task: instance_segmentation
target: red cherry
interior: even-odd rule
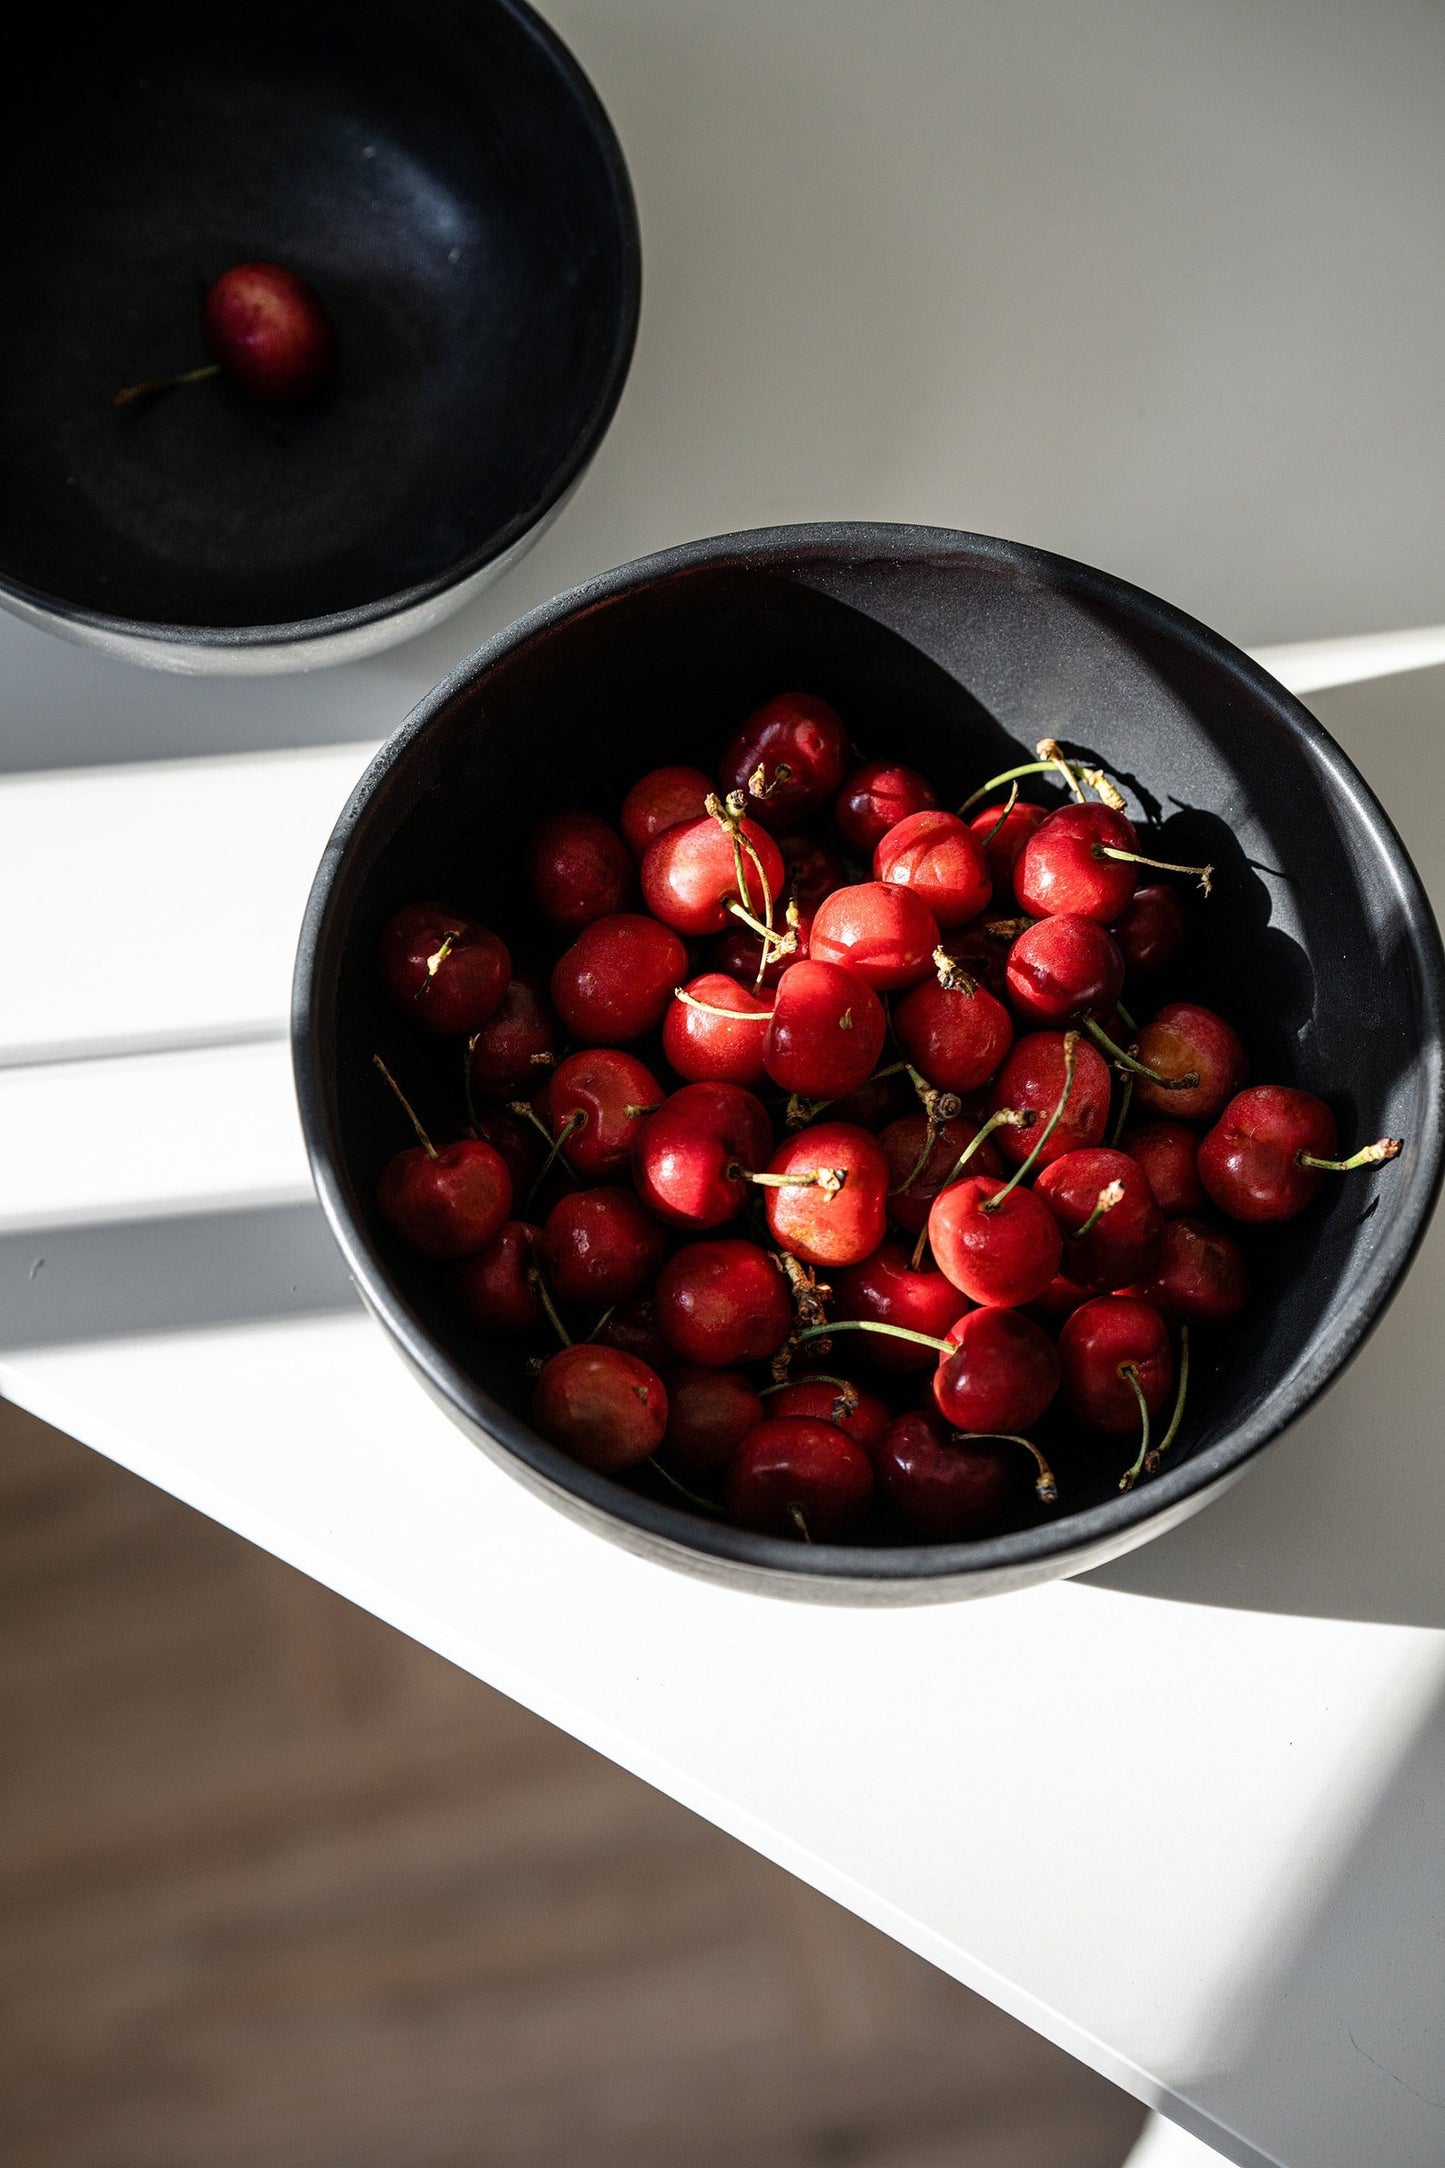
[[[514,1197],[525,1196],[540,1173],[546,1153],[535,1126],[503,1108],[491,1108],[480,1114],[473,1126],[475,1134],[494,1146],[506,1164],[512,1183]]]
[[[887,832],[911,814],[937,807],[938,799],[930,782],[915,769],[896,762],[876,760],[863,763],[848,776],[833,803],[833,818],[842,838],[859,859],[870,863],[875,848]]]
[[[620,835],[595,812],[573,809],[545,817],[535,832],[529,858],[528,884],[535,904],[552,926],[573,934],[599,918],[624,910],[635,893],[636,880],[632,860]]]
[[[924,1227],[933,1201],[951,1175],[961,1155],[977,1136],[979,1125],[970,1118],[954,1118],[930,1128],[927,1115],[921,1109],[889,1123],[878,1135],[889,1169],[888,1214],[899,1227],[916,1236]],[[985,1137],[967,1162],[969,1172],[997,1175],[1002,1168],[990,1137]]]
[[[631,1299],[652,1281],[668,1252],[666,1233],[630,1191],[613,1185],[573,1192],[561,1198],[549,1214],[542,1230],[542,1257],[547,1280],[559,1301],[602,1307]]]
[[[1167,884],[1154,884],[1138,888],[1112,930],[1128,972],[1142,976],[1156,975],[1174,962],[1188,940],[1189,922],[1177,889]]]
[[[640,1129],[632,1157],[638,1193],[651,1210],[667,1223],[700,1231],[717,1226],[734,1217],[748,1198],[748,1174],[762,1168],[773,1146],[772,1124],[764,1107],[750,1092],[726,1083],[697,1082],[674,1092]]]
[[[377,1192],[377,1208],[389,1227],[419,1253],[433,1259],[457,1259],[479,1251],[500,1231],[511,1210],[512,1186],[506,1163],[493,1146],[479,1139],[465,1138],[438,1148],[420,1144],[397,1153],[382,1173]]]
[[[826,1104],[830,1119],[841,1120],[875,1133],[906,1106],[917,1105],[913,1089],[900,1073],[872,1075],[852,1092],[831,1100]]]
[[[667,1396],[661,1380],[648,1365],[616,1349],[586,1343],[562,1349],[549,1360],[536,1381],[533,1400],[533,1418],[542,1434],[586,1467],[603,1474],[618,1474],[647,1460],[662,1441],[667,1420]]]
[[[1027,842],[1047,816],[1047,808],[1019,801],[1007,810],[1002,806],[995,805],[974,816],[969,824],[983,851],[995,894],[1005,898],[1012,895],[1017,861]]]
[[[230,267],[211,286],[203,303],[202,328],[206,347],[225,375],[249,396],[265,404],[295,406],[310,398],[330,376],[335,364],[336,337],[320,299],[310,284],[285,267],[269,262],[247,262]]]
[[[1198,1136],[1181,1121],[1165,1120],[1142,1125],[1122,1137],[1120,1149],[1141,1166],[1162,1213],[1168,1218],[1197,1212],[1204,1206],[1205,1198],[1197,1167]]]
[[[786,1092],[830,1100],[855,1090],[870,1076],[877,1063],[886,1031],[886,1016],[876,993],[849,968],[808,959],[794,964],[780,978],[765,1042],[764,1065],[771,1080]]]
[[[1104,1293],[1125,1287],[1151,1270],[1163,1232],[1163,1219],[1142,1167],[1120,1151],[1088,1147],[1068,1153],[1050,1163],[1039,1176],[1034,1188],[1052,1212],[1064,1236],[1063,1267],[1065,1276],[1075,1283]]]
[[[912,1266],[907,1249],[888,1239],[872,1255],[842,1275],[836,1283],[837,1313],[843,1319],[884,1324],[942,1339],[968,1306],[965,1297],[939,1270]],[[870,1333],[858,1335],[868,1356],[881,1369],[903,1373],[928,1371],[937,1365],[937,1351],[890,1334]]]
[[[866,1453],[833,1423],[795,1416],[768,1418],[741,1443],[728,1468],[724,1492],[729,1513],[736,1524],[754,1531],[822,1543],[837,1542],[850,1535],[867,1513],[873,1494],[873,1467]]]
[[[1293,1218],[1312,1201],[1326,1172],[1349,1172],[1361,1167],[1383,1164],[1399,1155],[1401,1140],[1386,1137],[1343,1160],[1338,1159],[1338,1128],[1328,1105],[1311,1093],[1294,1088],[1268,1085],[1250,1088],[1236,1095],[1199,1147],[1198,1172],[1204,1187],[1213,1202],[1235,1219],[1259,1223]]]
[[[876,990],[884,993],[915,985],[932,971],[932,953],[938,943],[938,929],[931,912],[914,892],[881,882],[867,882],[838,889],[822,901],[815,914],[809,937],[810,959],[845,965]]]
[[[658,1324],[676,1356],[688,1362],[721,1368],[768,1359],[787,1337],[792,1325],[792,1304],[781,1272],[762,1248],[739,1238],[700,1241],[684,1246],[665,1265],[658,1279],[655,1298]]]
[[[984,929],[990,922],[984,922],[950,932],[941,943],[952,970],[982,985],[996,998],[1002,1000],[1007,994],[1006,968],[1009,940]]]
[[[634,858],[640,861],[654,838],[669,828],[701,818],[714,787],[711,778],[699,769],[682,765],[667,765],[648,772],[631,788],[623,802],[619,819],[622,834]]]
[[[939,1416],[922,1411],[901,1416],[892,1424],[877,1457],[879,1493],[910,1534],[930,1542],[962,1541],[985,1535],[998,1526],[1019,1488],[1019,1465],[1007,1446],[951,1440]]]
[[[715,969],[732,977],[748,987],[776,988],[785,970],[796,961],[807,957],[813,917],[811,911],[799,909],[797,925],[791,928],[796,944],[794,950],[781,954],[774,951],[759,975],[764,946],[760,938],[740,923],[712,943],[710,955]],[[785,930],[780,918],[779,931]]]
[[[564,1162],[584,1182],[606,1181],[626,1172],[634,1145],[649,1113],[661,1104],[666,1094],[651,1071],[636,1056],[617,1049],[589,1049],[567,1057],[553,1073],[545,1088],[546,1122],[554,1137],[562,1141]]]
[[[1137,1059],[1169,1080],[1196,1075],[1197,1085],[1170,1089],[1142,1077],[1136,1078],[1135,1099],[1140,1109],[1178,1119],[1212,1120],[1244,1082],[1249,1061],[1241,1040],[1229,1025],[1213,1011],[1191,1003],[1177,1002],[1167,1005],[1137,1033]]]
[[[546,1313],[535,1281],[542,1229],[528,1222],[510,1219],[482,1250],[462,1262],[454,1286],[460,1310],[474,1323],[492,1331],[520,1334],[542,1325]]]
[[[768,1411],[771,1418],[809,1418],[834,1425],[872,1459],[887,1432],[893,1416],[887,1405],[878,1395],[845,1381],[827,1377],[812,1377],[791,1382],[769,1396]]]
[[[1152,1418],[1160,1412],[1172,1391],[1176,1369],[1165,1322],[1153,1306],[1134,1297],[1108,1294],[1089,1301],[1067,1318],[1060,1334],[1059,1349],[1065,1395],[1077,1416],[1095,1429],[1122,1434],[1140,1430],[1140,1405],[1129,1376],[1132,1371]]]
[[[929,1214],[928,1237],[935,1261],[947,1278],[974,1302],[987,1307],[1018,1307],[1037,1298],[1059,1272],[1063,1241],[1055,1219],[1034,1192],[1023,1188],[1010,1189],[992,1177],[973,1177],[954,1183],[939,1194]]]
[[[786,829],[827,802],[840,787],[851,757],[847,734],[839,716],[827,702],[805,693],[791,692],[777,696],[753,712],[727,746],[718,770],[724,793],[740,790],[747,794],[747,812],[771,830]],[[761,794],[755,794],[751,784],[761,768]]]
[[[485,927],[438,904],[417,904],[402,909],[384,927],[380,944],[381,973],[388,992],[398,1010],[425,1029],[443,1035],[465,1035],[477,1030],[499,1009],[511,975],[511,961],[504,943]]]
[[[925,810],[910,815],[889,830],[876,846],[873,857],[874,878],[911,890],[928,906],[941,929],[954,928],[977,916],[991,900],[992,883],[978,837],[961,818],[944,810]]]
[[[670,1466],[688,1480],[703,1480],[722,1471],[743,1438],[765,1421],[767,1410],[755,1388],[741,1372],[686,1365],[669,1368],[664,1375],[668,1404],[668,1418],[664,1444]]]
[[[1010,998],[1021,1015],[1037,1024],[1061,1024],[1090,1017],[1103,1021],[1112,1017],[1124,985],[1124,960],[1110,934],[1094,920],[1077,915],[1063,915],[1041,920],[1018,936],[1008,954],[1007,981]]]
[[[663,1051],[674,1070],[688,1081],[715,1081],[750,1086],[762,1080],[766,1026],[772,1012],[772,1000],[719,971],[696,977],[674,997],[663,1023]]]
[[[690,937],[721,933],[736,915],[729,907],[740,901],[756,920],[764,920],[767,905],[777,904],[784,889],[783,861],[771,836],[750,819],[738,822],[736,832],[743,851],[741,883],[731,827],[707,814],[700,820],[667,829],[650,844],[640,869],[643,894],[648,910],[665,924]],[[775,914],[781,932],[783,914],[780,906]]]
[[[877,1248],[885,1233],[888,1163],[878,1141],[865,1130],[840,1122],[820,1122],[786,1139],[768,1164],[765,1197],[768,1226],[778,1245],[808,1264],[848,1266],[859,1262]]]
[[[951,966],[911,990],[899,1004],[894,1015],[894,1031],[910,1061],[937,1089],[967,1095],[985,1085],[1005,1059],[1013,1040],[1013,1026],[1006,1010],[993,994]]]
[[[649,1291],[614,1307],[592,1336],[595,1343],[620,1348],[662,1373],[676,1361],[673,1351],[657,1326],[654,1297]]]
[[[1069,913],[1091,918],[1106,926],[1119,919],[1136,890],[1137,874],[1135,862],[1106,855],[1114,850],[1138,854],[1138,834],[1124,815],[1101,803],[1066,805],[1047,816],[1027,841],[1015,867],[1015,892],[1021,909],[1039,918]]]
[[[1063,1319],[1092,1298],[1091,1290],[1080,1287],[1060,1274],[1053,1279],[1045,1290],[1027,1306],[1030,1314],[1043,1318]]]
[[[999,1073],[990,1096],[990,1111],[1008,1108],[1036,1115],[1032,1127],[1003,1126],[994,1133],[1002,1158],[1012,1165],[1022,1164],[1032,1153],[1042,1124],[1046,1123],[1057,1105],[1065,1081],[1064,1033],[1038,1032],[1017,1041]],[[1035,1164],[1041,1167],[1073,1150],[1102,1143],[1107,1128],[1110,1100],[1110,1072],[1102,1057],[1089,1043],[1077,1042],[1074,1081],[1065,1109]]]
[[[1185,1320],[1221,1321],[1237,1314],[1245,1306],[1249,1291],[1248,1271],[1242,1252],[1232,1236],[1196,1218],[1180,1217],[1167,1221],[1153,1267],[1146,1278],[1127,1291],[1156,1308],[1164,1317]]]
[[[942,1358],[933,1377],[933,1394],[940,1413],[949,1424],[965,1432],[1018,1433],[1029,1429],[1045,1412],[1059,1390],[1060,1364],[1052,1342],[1038,1324],[1010,1309],[979,1308],[959,1318],[946,1334],[956,1351]]]
[[[550,992],[560,1019],[572,1036],[586,1044],[626,1043],[659,1027],[676,986],[687,976],[687,951],[675,932],[651,918],[633,914],[618,914],[599,919],[586,927],[554,966]]]
[[[795,898],[800,911],[811,915],[826,897],[846,884],[848,876],[839,858],[819,839],[803,831],[779,833],[775,839],[783,863],[785,894]]]
[[[505,1100],[530,1090],[547,1072],[560,1037],[553,1009],[536,977],[524,971],[513,977],[496,1009],[470,1040],[468,1059],[472,1089],[485,1096]]]

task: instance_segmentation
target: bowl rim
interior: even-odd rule
[[[555,596],[491,638],[418,703],[373,759],[336,821],[307,902],[298,946],[292,1008],[293,1061],[303,1133],[320,1203],[362,1295],[437,1399],[489,1442],[514,1474],[590,1520],[614,1523],[616,1538],[695,1571],[746,1575],[778,1592],[865,1598],[868,1592],[930,1587],[939,1595],[1072,1570],[1147,1539],[1150,1522],[1171,1526],[1199,1495],[1218,1490],[1308,1409],[1348,1364],[1385,1312],[1426,1232],[1445,1168],[1445,953],[1424,885],[1395,826],[1358,770],[1315,717],[1253,658],[1186,613],[1115,575],[1038,548],[966,531],[911,524],[845,521],[751,529],[686,543],[630,561]],[[1419,1051],[1437,1118],[1406,1160],[1387,1232],[1355,1291],[1339,1312],[1330,1341],[1277,1385],[1226,1436],[1126,1493],[1054,1520],[970,1542],[889,1546],[800,1545],[709,1520],[645,1496],[579,1466],[486,1392],[433,1339],[370,1247],[355,1211],[319,1068],[319,984],[345,941],[338,894],[350,847],[378,794],[415,743],[506,658],[581,613],[695,570],[792,571],[811,565],[938,563],[963,558],[1055,583],[1128,610],[1193,648],[1263,698],[1347,799],[1397,886],[1421,988],[1424,1027]]]
[[[510,17],[540,51],[573,97],[603,159],[618,229],[622,282],[608,350],[587,415],[530,499],[475,547],[440,572],[383,596],[318,616],[251,625],[215,626],[134,617],[93,609],[0,571],[0,596],[33,618],[83,630],[97,639],[203,652],[243,652],[322,643],[404,615],[466,583],[542,529],[580,479],[614,418],[630,370],[640,321],[642,266],[640,226],[634,191],[618,135],[592,81],[559,33],[524,0],[484,0],[484,4]]]

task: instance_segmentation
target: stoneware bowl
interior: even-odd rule
[[[1354,768],[1315,720],[1247,656],[1176,610],[1111,576],[1007,541],[914,527],[846,525],[756,532],[690,545],[615,571],[533,613],[491,643],[421,704],[373,763],[342,816],[316,878],[300,946],[294,1006],[295,1062],[303,1121],[320,1198],[362,1293],[426,1387],[490,1455],[564,1511],[649,1556],[761,1591],[853,1602],[946,1599],[1082,1571],[1167,1529],[1211,1499],[1323,1391],[1380,1316],[1422,1235],[1441,1173],[1442,956],[1430,908],[1396,832]],[[678,758],[710,765],[731,725],[759,699],[789,686],[813,689],[838,705],[861,749],[913,760],[957,800],[1051,733],[1095,753],[1179,860],[1213,862],[1217,880],[1185,984],[1239,1022],[1261,1078],[1305,1084],[1329,1098],[1346,1137],[1404,1136],[1404,1154],[1381,1174],[1333,1183],[1306,1216],[1254,1243],[1255,1297],[1239,1324],[1200,1344],[1189,1414],[1161,1474],[1121,1496],[1121,1450],[1060,1454],[1067,1509],[990,1540],[943,1546],[806,1547],[726,1527],[664,1500],[645,1476],[623,1484],[585,1472],[532,1430],[520,1355],[460,1323],[438,1275],[388,1238],[372,1206],[381,1167],[409,1138],[371,1065],[373,1049],[403,1065],[424,1106],[460,1126],[460,1064],[455,1046],[428,1051],[387,1011],[376,970],[378,929],[400,904],[437,895],[506,930],[525,922],[521,865],[527,832],[542,809],[573,801],[611,809],[647,765]]]
[[[408,637],[466,601],[535,540],[567,498],[607,428],[628,370],[639,306],[639,247],[633,202],[619,146],[591,87],[559,39],[519,0],[250,1],[243,10],[163,4],[85,14],[83,36],[66,10],[41,11],[0,90],[0,191],[23,210],[0,234],[0,603],[73,639],[162,668],[256,674],[348,660]],[[214,380],[117,413],[111,396],[124,385],[201,365],[200,297],[230,263],[276,259],[315,283],[338,330],[335,380],[301,411],[261,407]]]

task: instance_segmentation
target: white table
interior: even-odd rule
[[[766,1852],[1153,2103],[1234,2161],[1297,2168],[1437,2168],[1445,2154],[1445,1604],[1441,1238],[1348,1378],[1227,1499],[1183,1530],[1088,1581],[954,1608],[887,1614],[791,1607],[696,1584],[585,1536],[482,1459],[417,1390],[357,1306],[309,1195],[282,1041],[291,943],[311,865],[368,744],[485,632],[592,569],[693,532],[834,513],[937,520],[1022,535],[1136,576],[1252,645],[1438,620],[1445,508],[1438,476],[1443,299],[1436,271],[1445,18],[1416,6],[1062,4],[569,0],[550,9],[608,100],[634,167],[647,250],[643,338],[620,417],[576,503],[528,562],[463,619],[390,658],[307,680],[220,684],[156,679],[0,623],[0,1388],[8,1395],[411,1633]],[[1433,633],[1274,657],[1299,689],[1362,680],[1314,702],[1395,812],[1437,898],[1445,898],[1439,674],[1379,674],[1445,658]]]

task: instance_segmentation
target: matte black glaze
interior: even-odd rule
[[[13,209],[0,238],[0,590],[60,614],[234,644],[266,627],[313,633],[393,614],[466,578],[537,526],[581,472],[612,415],[631,355],[640,290],[636,222],[624,164],[606,118],[571,55],[520,0],[249,1],[243,9],[176,6],[39,12],[0,92],[0,190]],[[234,261],[277,259],[314,281],[338,329],[336,380],[300,412],[262,408],[213,381],[116,413],[111,394],[128,383],[205,363],[199,304],[207,285]]]
[[[1292,1420],[1342,1367],[1382,1311],[1423,1230],[1441,1173],[1442,953],[1429,905],[1397,835],[1354,768],[1313,717],[1247,657],[1179,612],[1110,576],[1015,544],[943,531],[863,525],[759,532],[691,545],[616,571],[534,613],[493,642],[423,703],[379,756],[344,813],[317,877],[301,941],[295,996],[295,1057],[303,1120],[322,1199],[363,1291],[432,1390],[498,1457],[599,1526],[651,1553],[776,1592],[894,1600],[966,1593],[1080,1569],[1181,1519]],[[1213,860],[1217,883],[1189,984],[1240,1024],[1260,1078],[1304,1083],[1330,1099],[1352,1144],[1389,1131],[1408,1139],[1402,1158],[1379,1175],[1334,1184],[1303,1219],[1254,1241],[1257,1296],[1240,1324],[1205,1344],[1176,1459],[1129,1497],[1117,1493],[1120,1448],[1060,1450],[1059,1473],[1075,1510],[973,1546],[809,1549],[724,1527],[579,1469],[530,1430],[517,1356],[458,1322],[441,1279],[386,1237],[371,1206],[378,1170],[406,1139],[369,1066],[374,1047],[405,1067],[423,1105],[458,1112],[458,1052],[426,1049],[386,1009],[374,964],[379,926],[404,901],[439,895],[507,931],[522,923],[520,857],[537,812],[570,799],[613,810],[628,784],[653,761],[713,759],[731,725],[758,699],[792,685],[820,692],[839,705],[861,750],[913,760],[956,799],[1051,733],[1093,750],[1161,827],[1166,857]]]

